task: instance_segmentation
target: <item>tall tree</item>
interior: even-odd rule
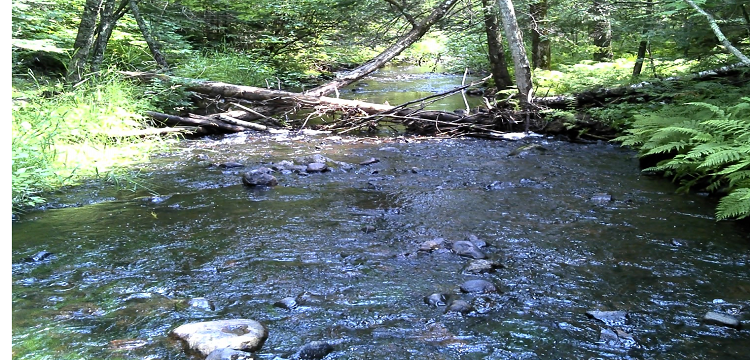
[[[69,82],[76,82],[80,81],[83,72],[87,70],[88,61],[90,52],[94,39],[97,27],[97,23],[100,7],[102,0],[86,0],[81,17],[76,38],[74,44],[74,51],[69,64],[67,78]]]
[[[634,65],[632,76],[636,77],[640,76],[645,58],[647,50],[648,50],[649,42],[648,36],[650,24],[650,20],[647,20],[643,26],[642,34],[642,38],[639,44],[636,61]],[[653,0],[646,0],[646,6],[647,18],[651,20],[653,13]]]
[[[537,0],[531,3],[530,2],[531,32],[532,66],[535,68],[549,70],[551,65],[551,47],[547,29],[546,20],[548,9],[548,0]]]
[[[506,88],[512,85],[512,80],[508,70],[508,66],[505,59],[505,52],[503,46],[499,20],[497,14],[497,4],[488,0],[482,0],[485,27],[488,43],[488,55],[493,79],[498,90]]]
[[[607,61],[612,59],[613,55],[611,43],[612,39],[612,31],[610,19],[610,12],[608,0],[593,0],[590,12],[593,17],[590,32],[593,44],[596,48],[592,58],[596,61]]]
[[[518,87],[521,102],[525,107],[532,94],[532,87],[531,72],[522,37],[517,21],[513,4],[511,0],[498,0],[498,5],[504,28],[505,34],[509,44],[509,50],[513,59],[515,72],[516,83]]]

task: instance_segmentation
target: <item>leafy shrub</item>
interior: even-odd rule
[[[711,192],[719,192],[724,194],[717,207],[716,214],[717,220],[732,218],[742,219],[750,216],[750,98],[744,96],[739,103],[725,109],[718,106],[702,102],[689,104],[685,112],[677,114],[660,111],[652,114],[637,116],[632,128],[627,135],[615,139],[624,145],[638,147],[641,156],[668,155],[669,159],[661,161],[657,165],[643,170],[662,173],[681,184],[680,190],[704,189]]]

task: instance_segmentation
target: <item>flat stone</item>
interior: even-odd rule
[[[235,168],[244,167],[244,165],[240,163],[236,162],[233,162],[229,161],[231,162],[227,162],[219,164],[219,167],[224,168]]]
[[[258,351],[263,345],[268,336],[266,328],[260,323],[254,320],[248,319],[232,319],[193,323],[182,325],[171,331],[171,335],[185,342],[188,348],[204,356],[208,356],[212,352],[217,349],[225,348],[250,352]]]
[[[625,325],[628,321],[628,313],[625,311],[599,311],[591,310],[586,312],[586,315],[591,318],[601,321],[610,326],[621,326]]]
[[[497,293],[498,291],[494,284],[486,280],[480,279],[470,280],[466,281],[460,286],[460,290],[465,293]]]
[[[487,246],[487,242],[479,238],[476,235],[472,234],[471,234],[467,236],[466,240],[469,241],[479,248],[482,248]]]
[[[600,204],[606,204],[612,201],[612,197],[610,194],[602,193],[597,193],[592,196],[590,200],[595,203]]]
[[[709,312],[704,315],[703,320],[706,324],[724,326],[733,328],[737,329],[741,329],[742,323],[736,318],[732,316],[725,314],[714,312]]]
[[[49,258],[53,255],[53,253],[45,251],[41,251],[30,257],[25,258],[24,261],[27,262],[38,262],[43,261]]]
[[[295,297],[286,297],[274,303],[274,307],[278,307],[279,308],[288,310],[292,310],[298,307],[298,303]]]

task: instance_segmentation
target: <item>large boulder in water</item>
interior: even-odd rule
[[[263,345],[268,336],[266,328],[260,323],[254,320],[246,319],[233,319],[231,320],[225,320],[191,323],[180,326],[172,331],[171,335],[183,341],[190,350],[198,353],[205,357],[212,353],[215,350],[224,348],[248,352],[258,351]]]
[[[269,173],[273,170],[266,168],[260,168],[244,173],[242,179],[243,184],[247,186],[274,186],[278,185],[278,180],[272,175]]]

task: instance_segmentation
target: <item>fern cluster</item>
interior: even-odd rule
[[[743,97],[739,103],[726,109],[703,102],[689,104],[690,113],[667,113],[662,111],[646,115],[639,115],[627,134],[616,139],[624,145],[638,147],[640,156],[667,155],[668,159],[643,171],[662,173],[682,185],[680,189],[686,191],[696,189],[724,194],[716,209],[716,220],[734,218],[741,219],[750,216],[750,97]]]

